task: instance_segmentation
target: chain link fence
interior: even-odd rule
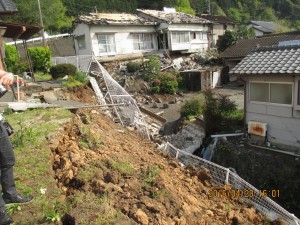
[[[150,139],[147,124],[144,119],[143,115],[140,110],[136,102],[132,97],[118,82],[114,80],[111,76],[106,70],[93,56],[84,55],[82,56],[58,57],[52,58],[52,64],[55,65],[65,63],[73,64],[80,70],[87,73],[87,75],[91,76],[96,78],[99,88],[100,89],[96,88],[98,95],[96,96],[102,100],[98,104],[103,104],[106,102],[113,104],[114,111],[120,122],[123,126],[132,126],[137,128],[139,135],[147,139]],[[93,87],[95,90],[95,82],[93,82]]]
[[[219,165],[178,149],[174,146],[168,142],[165,146],[164,150],[168,152],[172,156],[176,158],[185,165],[193,165],[197,167],[203,166],[209,170],[212,178],[212,183],[217,185],[221,185],[230,184],[235,195],[238,192],[235,190],[240,190],[238,196],[241,196],[245,202],[253,204],[255,208],[264,214],[269,218],[273,220],[278,218],[282,218],[288,225],[300,225],[300,220],[295,216],[287,211],[275,202],[268,197],[265,197],[263,193],[237,175],[228,168],[223,167]]]

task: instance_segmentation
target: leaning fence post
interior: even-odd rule
[[[230,171],[228,167],[226,170],[226,173],[225,184],[228,184],[229,182],[229,177]]]
[[[178,159],[179,153],[178,149],[176,152],[176,159]]]

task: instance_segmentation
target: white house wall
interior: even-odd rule
[[[209,42],[208,38],[202,39],[198,39],[192,40],[191,39],[189,43],[172,43],[172,32],[180,31],[193,32],[197,32],[201,31],[204,32],[208,32],[208,26],[200,24],[170,24],[168,28],[171,34],[169,40],[169,50],[174,51],[179,51],[194,52],[203,51],[201,52],[207,51]]]
[[[89,30],[89,26],[85,24],[81,23],[83,24],[78,24],[73,32],[73,34],[75,38],[75,46],[76,54],[79,55],[92,55],[92,48],[90,34]],[[82,36],[80,35],[85,35],[85,39],[86,47],[85,49],[80,49],[78,48],[78,44],[76,40],[76,36]]]
[[[267,104],[260,102],[250,102],[249,97],[249,83],[247,83],[246,98],[246,122],[251,121],[256,121],[260,122],[267,123],[267,128],[268,140],[273,144],[277,145],[281,147],[286,146],[290,147],[291,149],[300,148],[300,110],[296,110],[293,105],[287,105]],[[294,83],[294,94],[293,98],[295,98],[295,78],[291,76],[275,76],[271,77],[263,76],[264,77],[256,76],[248,77],[244,79],[248,81],[275,82],[281,82],[283,83],[290,82]]]
[[[96,56],[104,55],[108,55],[106,54],[100,54],[98,44],[97,34],[114,34],[115,40],[116,50],[116,54],[113,55],[130,54],[134,53],[154,51],[158,49],[157,38],[156,38],[154,26],[130,26],[126,25],[118,26],[104,26],[94,25],[90,27],[90,35],[92,42],[92,47],[93,51]],[[132,33],[150,33],[154,34],[153,37],[154,50],[134,50],[133,47]]]

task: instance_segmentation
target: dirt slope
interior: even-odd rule
[[[241,199],[228,199],[210,195],[210,189],[223,187],[212,187],[209,174],[205,169],[183,168],[175,160],[156,148],[155,143],[139,138],[135,132],[115,124],[99,110],[93,109],[91,110],[79,110],[73,120],[65,126],[63,132],[52,146],[53,167],[58,185],[66,192],[67,199],[70,203],[70,208],[62,220],[63,224],[192,224],[272,224],[253,208],[249,205],[245,205]]]

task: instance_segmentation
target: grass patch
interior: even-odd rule
[[[112,163],[111,161],[111,165],[113,169],[117,170],[123,175],[132,175],[134,172],[134,170],[129,163],[120,161],[116,162],[117,161],[113,161]]]
[[[52,80],[52,78],[51,74],[39,72],[35,72],[37,73],[34,73],[35,80],[38,81],[47,81]]]
[[[141,172],[140,176],[143,180],[144,181],[143,186],[147,187],[151,187],[155,185],[156,184],[156,180],[159,175],[161,171],[157,166],[148,166],[146,170]]]
[[[45,137],[51,133],[58,133],[62,127],[62,123],[73,117],[73,114],[67,110],[47,109],[34,109],[19,113],[8,113],[4,116],[14,128],[15,134],[11,136],[12,143],[14,143],[14,146],[16,158],[16,164],[14,167],[14,171],[17,190],[22,194],[29,194],[34,196],[34,202],[27,205],[22,205],[21,209],[13,206],[8,209],[16,218],[16,220],[21,222],[16,224],[40,224],[40,221],[58,221],[58,215],[62,215],[65,213],[68,206],[65,202],[56,203],[56,200],[66,194],[57,188],[57,184],[53,177],[53,173],[51,167],[50,150],[45,143],[47,141]],[[30,215],[34,211],[34,216],[29,216],[18,218],[19,215]],[[41,193],[41,188],[47,190],[46,194]]]

